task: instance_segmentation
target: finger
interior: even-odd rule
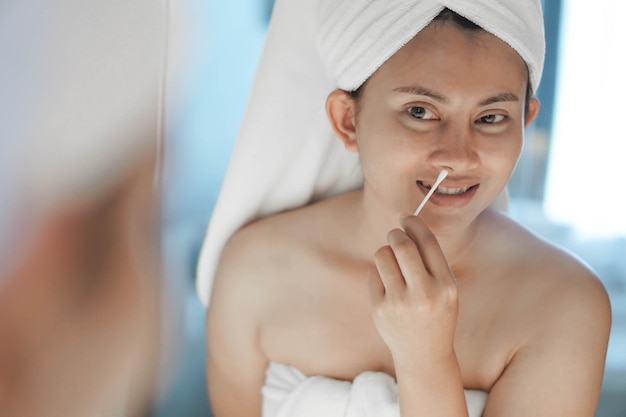
[[[377,271],[381,281],[384,286],[384,291],[385,295],[395,297],[405,290],[406,284],[399,265],[392,249],[388,246],[383,246],[374,254],[374,259]]]
[[[421,255],[415,242],[411,239],[407,233],[402,230],[394,229],[388,235],[388,239],[391,249],[392,249],[406,284],[410,287],[418,285],[422,287],[427,284],[427,279],[431,279],[430,274],[426,269],[423,263]]]
[[[430,230],[422,220],[415,216],[408,216],[400,222],[407,234],[414,243],[421,256],[422,261],[425,268],[433,277],[445,278],[454,280],[448,262],[442,249],[435,235]]]
[[[370,299],[372,305],[376,305],[381,302],[385,295],[385,288],[381,278],[376,267],[373,266],[368,269],[368,280]]]

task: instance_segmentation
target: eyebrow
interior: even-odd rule
[[[436,92],[421,86],[406,86],[395,88],[394,91],[407,94],[418,95],[429,97],[441,103],[447,103],[448,99],[444,96]],[[505,92],[494,96],[489,97],[479,103],[484,106],[500,102],[511,102],[520,101],[518,96],[509,92]]]
[[[513,93],[505,92],[488,98],[484,100],[480,103],[481,106],[485,106],[491,104],[499,102],[511,102],[520,101],[519,97]]]
[[[399,87],[394,89],[394,91],[408,94],[426,96],[431,98],[439,102],[444,103],[448,102],[447,98],[440,94],[421,86],[406,86],[404,87]]]

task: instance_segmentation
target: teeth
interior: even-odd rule
[[[467,187],[457,188],[444,188],[446,187],[439,186],[435,191],[436,193],[448,195],[458,195],[464,193],[469,190],[471,186]],[[429,189],[433,187],[431,184],[427,184],[422,182],[422,185]]]
[[[455,188],[447,188],[439,186],[435,191],[437,193],[449,195],[456,195],[461,194],[466,192],[471,187]]]

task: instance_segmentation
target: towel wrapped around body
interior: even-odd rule
[[[323,376],[307,376],[294,367],[277,363],[270,363],[266,371],[265,383],[262,389],[263,403],[262,417],[400,417],[397,384],[391,376],[382,372],[364,372],[357,376],[352,382],[339,380]],[[477,417],[482,415],[488,395],[486,392],[477,390],[466,390],[465,394],[469,417]]]

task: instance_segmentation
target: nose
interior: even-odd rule
[[[466,126],[450,124],[444,127],[435,139],[433,149],[430,155],[430,159],[432,164],[441,168],[446,168],[454,172],[463,172],[477,167],[480,161],[479,155],[475,139],[470,128]]]

